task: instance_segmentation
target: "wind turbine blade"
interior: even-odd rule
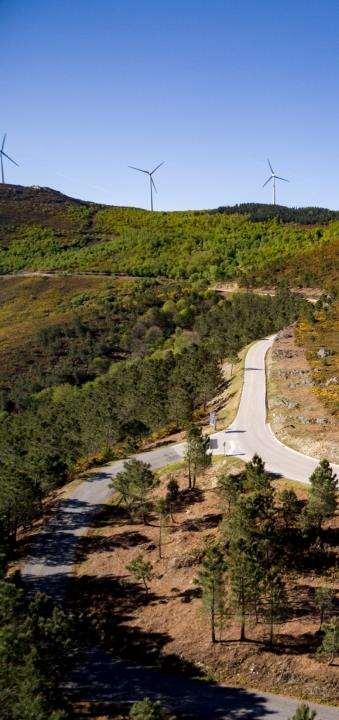
[[[149,171],[142,169],[141,169],[137,167],[128,165],[130,166],[127,166],[131,169],[132,169],[142,172],[146,174],[150,174]]]
[[[152,174],[156,172],[164,163],[165,165],[165,161],[163,161],[155,167],[151,172],[150,174]]]
[[[156,193],[158,193],[157,189],[154,182],[152,175],[151,176],[151,183]]]
[[[286,179],[276,175],[275,177],[280,180],[282,180],[286,182],[288,182],[290,181]]]
[[[264,188],[273,178],[273,175],[271,175],[266,181],[263,185]]]
[[[9,156],[2,150],[1,149],[1,154],[4,156],[14,164],[19,167],[19,164],[13,159]]]
[[[3,150],[5,143],[7,135],[6,132],[3,137],[2,146],[1,145],[1,150]]]
[[[271,164],[269,159],[267,159],[268,165],[272,174],[273,175],[274,175],[274,171]]]

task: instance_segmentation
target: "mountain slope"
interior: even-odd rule
[[[279,277],[286,277],[295,284],[330,283],[334,278],[334,268],[339,235],[338,213],[315,208],[296,209],[259,205],[247,205],[208,211],[162,212],[151,213],[140,209],[98,205],[73,199],[47,188],[27,188],[5,185],[0,188],[0,273],[10,273],[25,270],[38,270],[123,273],[140,276],[163,276],[173,278],[201,278],[208,280],[238,278],[251,284],[276,282]]]

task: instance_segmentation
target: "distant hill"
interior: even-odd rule
[[[339,220],[339,211],[330,210],[325,208],[315,207],[290,207],[278,205],[254,203],[245,203],[232,206],[222,206],[210,212],[216,212],[230,214],[238,213],[247,215],[252,221],[261,221],[276,218],[283,223],[294,223],[310,225],[319,224],[325,224],[333,220]]]
[[[283,276],[297,284],[331,283],[335,276],[335,261],[339,235],[339,212],[321,208],[292,208],[251,203],[202,211],[151,212],[131,207],[108,206],[74,199],[49,188],[0,185],[0,272],[4,274],[29,270],[123,273],[139,276],[163,276],[173,278],[200,278],[210,281],[235,278],[251,284],[274,283]]]

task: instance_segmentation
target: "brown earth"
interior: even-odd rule
[[[322,458],[326,458],[334,462],[339,462],[338,447],[339,428],[334,415],[328,406],[322,403],[315,391],[315,385],[311,367],[307,359],[304,347],[296,344],[294,327],[290,326],[279,333],[267,358],[268,378],[268,398],[269,418],[272,429],[278,438],[285,444],[307,455]]]
[[[182,466],[173,472],[182,490],[180,505],[174,513],[174,522],[168,520],[161,559],[158,552],[159,525],[157,516],[151,516],[149,524],[132,523],[121,507],[115,502],[100,516],[88,536],[80,540],[73,598],[91,620],[106,646],[124,657],[146,660],[172,671],[178,670],[232,684],[329,703],[335,702],[338,688],[339,667],[330,667],[317,659],[315,653],[319,643],[319,619],[314,604],[314,587],[325,585],[335,587],[334,576],[335,555],[330,551],[326,565],[298,575],[291,573],[286,577],[291,610],[288,620],[276,628],[276,646],[271,650],[267,643],[267,628],[264,622],[248,618],[247,641],[239,643],[239,622],[232,612],[228,616],[219,641],[215,646],[210,643],[209,621],[203,609],[199,591],[195,583],[204,540],[217,534],[222,515],[221,503],[216,490],[217,475],[220,469],[236,472],[243,466],[242,461],[231,458],[216,458],[216,462],[199,481],[199,490],[190,493],[186,490],[187,480]],[[154,575],[147,594],[126,568],[133,558],[141,552],[152,564]],[[300,484],[278,479],[275,484],[278,488],[293,487],[302,500],[307,497],[307,488]],[[160,472],[161,486],[157,493],[163,495],[171,471]],[[331,539],[335,522],[326,531]]]

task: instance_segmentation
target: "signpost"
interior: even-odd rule
[[[209,414],[209,423],[211,427],[215,430],[216,428],[217,419],[217,415],[215,411],[211,411]]]

